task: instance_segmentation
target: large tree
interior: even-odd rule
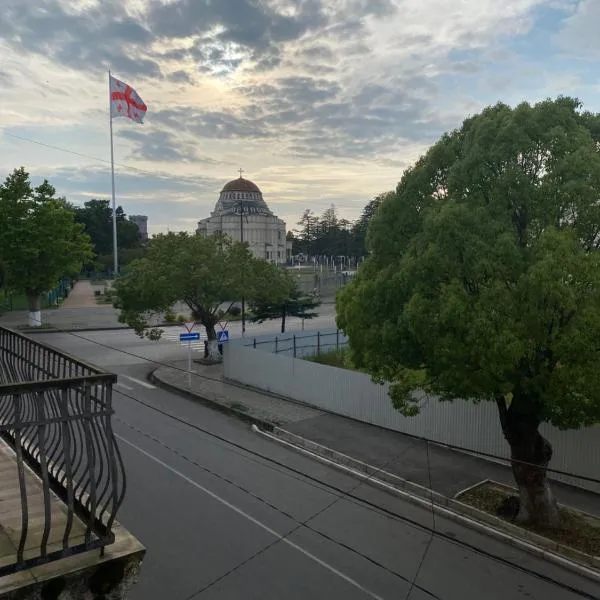
[[[366,238],[369,224],[377,212],[383,200],[393,194],[393,192],[387,192],[377,196],[366,205],[359,219],[353,225],[351,234],[352,236],[352,253],[359,257],[366,256],[367,252],[366,242]]]
[[[287,317],[295,317],[305,319],[311,319],[319,315],[313,310],[321,303],[310,297],[302,296],[299,287],[293,277],[287,270],[280,268],[274,270],[269,267],[269,276],[263,275],[264,279],[269,281],[268,286],[258,290],[252,304],[252,322],[262,323],[267,320],[281,319],[281,333],[285,333]]]
[[[217,235],[207,237],[183,233],[158,234],[148,244],[147,251],[143,258],[132,261],[115,284],[115,306],[121,310],[120,319],[130,325],[142,337],[159,338],[162,331],[155,323],[177,302],[183,302],[189,307],[192,317],[204,327],[208,342],[209,358],[219,361],[216,327],[223,313],[222,306],[227,303],[231,305],[243,296],[250,302],[256,298],[279,294],[277,273],[280,268],[264,261],[253,258],[246,244],[231,241],[228,237]]]
[[[84,203],[84,207],[74,207],[77,222],[82,223],[85,227],[85,232],[90,236],[97,259],[95,263],[87,266],[97,268],[113,268],[113,234],[112,209],[108,200],[92,199]],[[140,248],[141,243],[140,233],[136,224],[128,220],[122,207],[118,206],[116,210],[118,251]],[[123,265],[127,263],[122,259],[127,256],[124,252],[119,258],[119,263]]]
[[[444,136],[402,178],[394,195],[383,200],[368,233],[369,256],[352,282],[338,294],[338,326],[349,335],[351,359],[378,379],[392,382],[390,394],[395,407],[408,416],[417,413],[412,394],[420,388],[441,398],[496,402],[500,424],[511,451],[513,473],[520,492],[519,521],[556,527],[560,517],[546,475],[553,448],[538,430],[541,423],[548,422],[560,428],[578,428],[600,421],[600,370],[598,366],[600,331],[600,156],[598,142],[600,116],[580,113],[578,102],[567,97],[534,105],[522,104],[513,109],[500,103],[465,121],[461,128]]]
[[[76,276],[84,263],[92,254],[90,239],[83,231],[83,226],[75,221],[74,213],[63,198],[55,198],[55,189],[46,181],[36,188],[32,188],[28,174],[23,167],[15,170],[0,187],[0,255],[5,273],[5,285],[8,289],[26,294],[29,305],[29,325],[41,326],[41,295],[56,286],[60,278],[66,276]]]

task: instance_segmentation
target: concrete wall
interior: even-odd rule
[[[389,429],[422,437],[435,441],[505,458],[509,457],[508,447],[502,435],[495,404],[491,403],[474,404],[466,401],[440,402],[434,397],[421,397],[421,415],[406,418],[393,409],[388,393],[388,386],[376,384],[365,374],[321,365],[308,361],[240,345],[230,345],[225,348],[224,363],[224,376],[237,382],[308,404],[315,407]],[[543,425],[543,433],[553,445],[555,453],[550,468],[593,478],[600,477],[600,426],[574,431],[560,431],[554,427]],[[555,479],[583,487],[600,493],[600,484],[554,474]]]

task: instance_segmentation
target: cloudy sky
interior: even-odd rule
[[[355,218],[370,198],[394,187],[405,169],[443,132],[459,125],[465,117],[499,100],[512,104],[564,94],[578,96],[589,110],[600,111],[600,0],[0,0],[0,162],[2,178],[15,167],[25,165],[35,178],[47,177],[64,196],[77,203],[93,197],[110,197],[107,67],[117,77],[132,85],[149,107],[144,126],[121,118],[114,121],[117,197],[128,214],[148,214],[150,231],[193,229],[198,219],[208,216],[224,183],[236,176],[239,168],[261,187],[266,201],[292,228],[305,208],[320,212],[333,202],[345,218]]]

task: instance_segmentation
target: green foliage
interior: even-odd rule
[[[349,358],[349,354],[346,348],[342,348],[340,349],[335,349],[314,355],[307,358],[309,361],[328,366],[347,369],[350,370],[354,370],[353,366]]]
[[[147,251],[143,258],[133,261],[115,283],[115,306],[121,310],[121,320],[129,324],[141,336],[155,336],[160,335],[156,326],[164,314],[168,314],[175,302],[184,302],[190,309],[192,318],[205,327],[209,341],[216,340],[215,326],[223,313],[220,308],[223,303],[232,303],[243,295],[250,301],[256,298],[279,294],[277,274],[277,267],[252,257],[246,244],[234,243],[226,236],[198,236],[185,233],[171,233],[153,237],[148,244]]]
[[[319,255],[336,256],[349,256],[360,257],[366,255],[366,234],[369,223],[377,211],[380,204],[391,192],[377,196],[366,205],[360,218],[354,223],[339,218],[335,206],[326,209],[320,217],[316,215],[309,209],[305,211],[297,224],[300,229],[288,233],[287,239],[293,241],[293,254],[302,253],[309,256]]]
[[[91,238],[96,259],[89,267],[103,271],[113,269],[113,234],[112,209],[108,200],[102,200],[92,199],[85,203],[83,207],[73,207],[75,214],[76,221],[84,225],[85,231]],[[140,258],[141,248],[140,250],[141,240],[139,230],[136,224],[128,220],[121,206],[116,208],[117,236],[119,248],[119,265],[124,266],[136,258]]]
[[[263,278],[264,284],[258,288],[256,296],[251,304],[252,308],[251,321],[261,323],[267,320],[276,319],[282,319],[281,333],[285,332],[286,317],[295,317],[309,319],[315,318],[319,314],[312,311],[321,304],[310,297],[302,297],[294,277],[287,270],[263,263],[267,266],[267,271]]]
[[[500,103],[465,121],[462,128],[444,136],[402,178],[395,193],[384,199],[368,231],[369,258],[363,263],[356,278],[337,295],[338,326],[349,335],[352,361],[380,381],[392,381],[391,394],[395,406],[407,415],[416,413],[412,393],[421,388],[444,399],[463,398],[477,402],[505,398],[535,422],[547,421],[561,428],[575,428],[600,421],[600,371],[597,366],[600,334],[600,190],[599,115],[580,114],[578,101],[562,98],[531,106],[525,103],[513,109]]]
[[[62,276],[77,276],[83,263],[91,257],[92,253],[89,237],[83,233],[83,227],[75,221],[74,214],[64,199],[55,198],[55,189],[46,181],[35,189],[31,187],[28,173],[21,167],[15,170],[0,187],[0,260],[5,271],[5,285],[10,290],[25,293],[30,299],[32,306],[39,303],[39,296],[53,288]]]

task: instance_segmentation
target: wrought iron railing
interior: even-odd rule
[[[112,430],[112,386],[116,381],[116,376],[9,329],[0,328],[0,438],[13,450],[17,473],[15,484],[20,493],[20,533],[16,531],[14,561],[0,561],[0,576],[91,549],[103,548],[114,541],[113,525],[117,511],[123,500],[126,488],[123,461]],[[32,472],[36,475],[37,490],[31,488]],[[59,512],[55,509],[57,497],[61,503]],[[2,511],[0,505],[0,526],[2,526]]]

